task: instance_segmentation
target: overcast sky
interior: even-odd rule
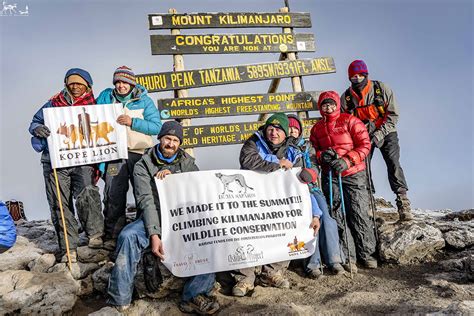
[[[368,1],[346,0],[290,0],[291,12],[311,12],[313,29],[297,29],[296,32],[313,32],[316,37],[316,53],[300,53],[300,58],[333,56],[337,73],[303,78],[306,90],[335,90],[341,93],[348,87],[347,66],[353,59],[363,59],[367,63],[371,78],[383,81],[393,89],[398,100],[401,113],[399,128],[402,162],[410,189],[409,194],[414,207],[426,209],[465,209],[474,207],[473,187],[473,2],[469,0],[372,0]],[[272,0],[251,0],[229,1],[207,0],[117,1],[107,0],[15,0],[18,9],[24,11],[28,5],[28,14],[21,16],[0,16],[1,56],[0,153],[0,200],[18,199],[24,202],[27,216],[31,219],[50,218],[44,191],[40,155],[31,148],[27,130],[33,114],[53,95],[63,88],[63,76],[68,68],[79,67],[88,70],[93,77],[95,94],[112,85],[112,74],[116,67],[127,64],[137,73],[162,72],[172,70],[172,56],[151,56],[149,34],[169,34],[169,31],[148,31],[147,13],[167,13],[169,8],[175,8],[180,12],[276,12],[285,2]],[[279,54],[243,54],[239,55],[185,55],[184,60],[187,69],[276,61]],[[196,149],[197,163],[201,169],[238,168],[238,155],[241,145]],[[189,96],[197,96],[254,93],[266,93],[270,81],[190,89]],[[372,165],[378,195],[394,200],[388,184],[384,162],[378,152]],[[281,32],[278,28],[266,29],[233,29],[187,30],[182,33],[252,33]],[[197,119],[192,124],[256,120],[256,116]],[[173,97],[171,92],[150,94],[153,99]],[[279,92],[292,91],[287,78],[280,86]]]

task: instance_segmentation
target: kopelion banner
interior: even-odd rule
[[[165,257],[164,264],[175,276],[184,277],[206,273],[232,270],[283,261],[308,257],[314,252],[315,242],[313,230],[308,227],[312,219],[310,195],[307,185],[300,183],[295,174],[301,169],[297,168],[289,171],[278,171],[266,174],[245,170],[223,170],[203,171],[169,175],[163,180],[156,180],[160,201],[162,225],[162,237]]]
[[[117,117],[124,112],[121,104],[102,104],[100,105],[75,106],[48,108],[43,110],[45,120],[45,124],[51,131],[51,135],[47,138],[50,155],[53,168],[59,168],[91,164],[114,160],[128,157],[126,128],[116,122]]]

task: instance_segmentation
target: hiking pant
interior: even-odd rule
[[[385,136],[383,144],[380,151],[384,160],[386,164],[388,176],[389,183],[392,191],[396,194],[401,193],[405,193],[408,191],[408,187],[406,181],[403,170],[400,164],[400,152],[399,141],[397,132],[392,132]],[[373,153],[376,147],[377,146],[372,146],[370,154],[370,162],[372,159]],[[373,193],[375,193],[375,188],[373,184],[372,178],[369,180],[371,181]]]
[[[116,260],[110,276],[107,291],[109,295],[108,303],[117,306],[127,305],[131,303],[135,276],[137,272],[137,267],[140,261],[142,253],[148,246],[150,242],[145,230],[143,219],[138,219],[125,227],[118,236],[116,251]],[[215,273],[209,273],[195,276],[188,278],[184,286],[182,297],[182,301],[186,302],[201,294],[208,295],[212,291],[215,280]]]
[[[90,166],[81,166],[56,169],[57,173],[66,227],[68,236],[69,248],[75,250],[78,246],[79,241],[78,224],[75,217],[74,204],[74,199],[78,217],[82,227],[88,237],[95,237],[103,235],[103,218],[101,212],[100,194],[98,187],[93,184],[94,168]],[[59,246],[61,254],[66,253],[66,245],[64,237],[64,232],[60,212],[54,174],[50,164],[43,163],[43,174],[45,178],[45,187],[48,200],[50,204],[51,216],[53,224],[57,233]]]
[[[313,196],[315,197],[319,207],[321,209],[322,213],[320,220],[321,225],[319,231],[314,254],[309,258],[305,260],[306,272],[315,269],[319,269],[321,265],[321,257],[322,255],[323,262],[330,267],[337,263],[344,263],[345,260],[341,251],[338,232],[338,226],[336,221],[329,213],[328,205],[323,193],[320,190],[312,191]]]
[[[123,159],[107,163],[106,171],[104,177],[105,184],[103,201],[104,205],[104,229],[105,239],[117,239],[120,232],[126,225],[126,211],[127,193],[129,189],[129,180],[131,183],[135,198],[135,194],[133,174],[134,165],[141,159],[142,155],[136,153],[128,152],[128,159]]]
[[[349,176],[342,177],[343,194],[348,230],[347,234],[348,238],[348,245],[351,257],[355,263],[356,257],[362,260],[366,260],[374,254],[376,250],[376,242],[373,225],[368,214],[370,202],[369,192],[367,188],[367,179],[365,170]],[[346,237],[345,233],[344,216],[341,205],[341,197],[337,175],[333,175],[332,183],[333,201],[333,208],[330,212],[331,216],[336,220],[338,228],[340,244],[343,250],[345,258],[348,258],[347,248],[345,243]],[[329,205],[329,184],[329,178],[327,173],[324,173],[322,179],[324,193]]]
[[[260,266],[247,268],[236,270],[232,273],[237,283],[243,281],[250,284],[255,285],[256,274],[261,274],[265,276],[270,277],[278,273],[283,275],[289,265],[290,261],[279,262]]]

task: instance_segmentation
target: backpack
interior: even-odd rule
[[[385,101],[383,96],[383,92],[379,81],[372,80],[374,91],[374,99],[373,103],[368,105],[360,106],[356,103],[349,89],[345,90],[344,96],[346,103],[347,109],[349,113],[361,119],[355,110],[369,107],[374,106],[374,107],[378,113],[378,117],[382,119],[384,118],[386,112],[385,109]],[[365,124],[367,120],[363,119]]]
[[[6,201],[5,204],[10,214],[14,221],[17,221],[21,219],[27,220],[27,219],[24,212],[23,202],[14,200],[9,200],[11,201]]]

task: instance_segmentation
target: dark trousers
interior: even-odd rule
[[[392,132],[385,136],[383,144],[380,151],[385,162],[387,167],[388,178],[390,185],[391,189],[395,194],[400,193],[405,193],[408,191],[408,187],[406,181],[403,170],[400,164],[400,149],[398,136],[397,132]],[[373,153],[376,147],[377,146],[372,146],[370,154],[370,160],[372,160]],[[372,190],[375,192],[375,188],[371,177]]]
[[[365,170],[350,176],[342,177],[342,183],[345,211],[348,229],[347,236],[348,247],[350,252],[351,257],[355,262],[356,256],[363,261],[374,255],[376,248],[376,242],[373,225],[368,214],[370,202],[369,192],[367,188],[367,180]],[[338,176],[333,172],[332,186],[333,202],[333,207],[330,211],[331,216],[336,220],[339,234],[339,238],[344,254],[345,258],[348,258],[348,250],[345,243],[346,238],[344,220],[344,215],[342,211],[341,196],[339,188]],[[324,173],[322,178],[323,190],[329,206],[330,204],[329,179],[328,174]]]
[[[57,169],[59,187],[70,249],[76,249],[79,242],[79,227],[75,215],[75,209],[76,209],[79,220],[88,237],[102,236],[103,232],[103,219],[101,211],[100,196],[98,187],[93,184],[94,171],[93,167],[87,165],[74,167]],[[49,160],[47,154],[43,154],[42,159],[46,193],[51,213],[51,217],[58,239],[59,248],[63,255],[66,251],[66,246],[64,236],[63,224],[62,223],[54,173]]]
[[[126,225],[126,211],[127,193],[129,189],[129,180],[130,182],[135,196],[133,174],[133,170],[136,163],[141,159],[142,155],[140,154],[129,152],[128,155],[128,159],[124,159],[110,162],[108,162],[104,179],[105,183],[104,194],[104,214],[105,220],[104,225],[105,239],[117,239],[120,232]]]

